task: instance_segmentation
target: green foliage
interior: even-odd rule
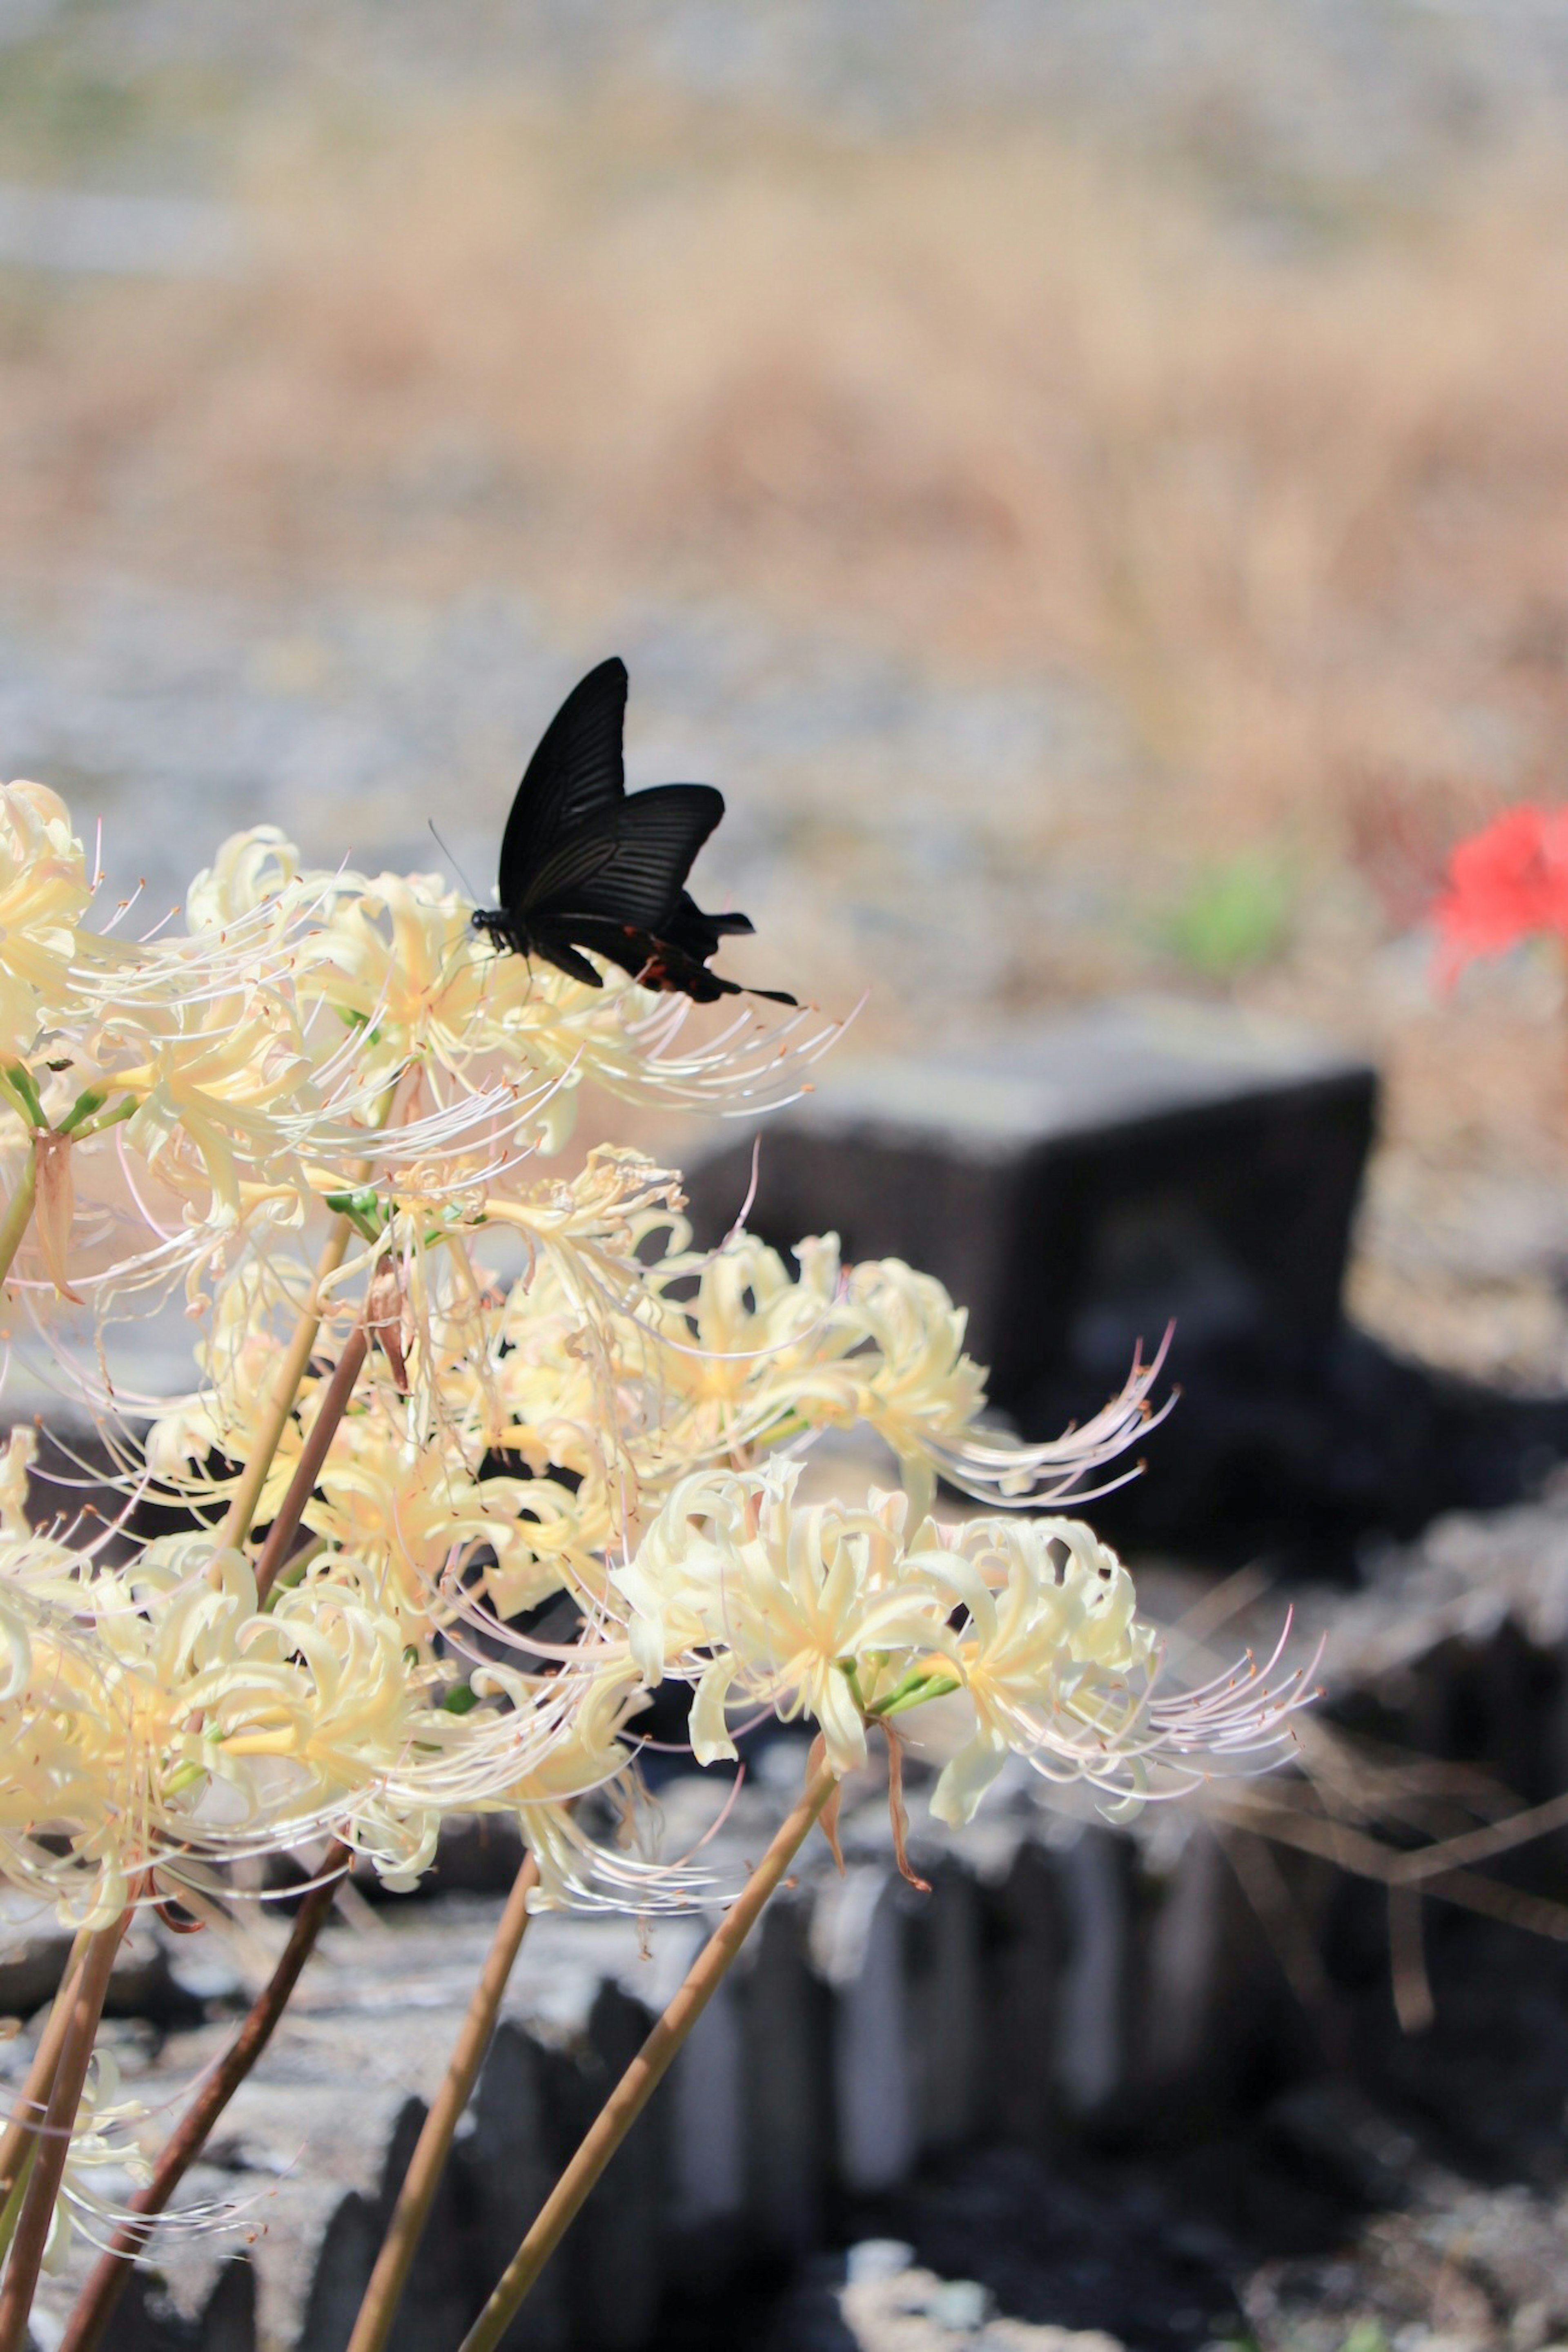
[[[1209,979],[1228,980],[1245,969],[1268,961],[1281,951],[1289,930],[1292,906],[1291,879],[1279,858],[1249,853],[1199,870],[1165,922],[1165,943],[1185,963]]]

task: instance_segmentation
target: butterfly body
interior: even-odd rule
[[[685,887],[696,854],[725,812],[723,795],[708,784],[672,783],[625,793],[622,741],[628,680],[624,664],[613,657],[588,674],[566,698],[530,760],[508,817],[499,858],[499,907],[474,911],[472,926],[499,949],[545,960],[585,984],[601,987],[603,979],[585,951],[600,955],[652,988],[681,992],[702,1003],[739,992],[737,984],[706,969],[722,936],[752,930],[749,919],[739,914],[707,915]],[[755,992],[793,1004],[781,992]]]

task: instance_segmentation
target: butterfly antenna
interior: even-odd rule
[[[427,820],[430,831],[449,864],[454,869],[465,888],[472,902],[476,905],[479,905],[479,896],[459,863],[441,835],[434,820]]]

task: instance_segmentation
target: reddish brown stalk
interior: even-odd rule
[[[498,2008],[528,1920],[528,1896],[538,1881],[538,1864],[529,1853],[517,1875],[443,2081],[423,2126],[360,2310],[346,2352],[381,2352],[391,2328],[446,2163],[455,2129],[465,2107],[492,2035]],[[68,2336],[59,2352],[89,2352],[89,2338],[78,2347]]]
[[[90,1937],[76,1978],[57,2067],[0,2293],[0,2352],[23,2352],[37,2277],[63,2174],[112,1965],[131,1915],[128,1908],[118,1921]]]
[[[315,1414],[287,1491],[268,1532],[256,1565],[256,1576],[258,1602],[265,1600],[288,1556],[304,1511],[366,1358],[368,1335],[362,1319],[354,1326]]]
[[[689,1970],[681,1987],[586,2134],[458,2352],[495,2352],[518,2308],[692,2030],[838,1785],[825,1760],[810,1769],[806,1787],[737,1898]]]
[[[901,1737],[894,1725],[885,1718],[878,1718],[887,1744],[889,1769],[889,1810],[896,1864],[901,1874],[909,1885],[921,1893],[930,1894],[931,1885],[913,1869],[907,1854],[908,1816],[903,1795],[903,1759]]]
[[[4,2210],[22,2169],[47,2105],[49,2095],[74,2002],[88,1938],[85,1931],[78,1935],[71,1947],[63,1976],[24,2084],[16,2096],[16,2112],[0,2140],[0,2210]]]
[[[123,2226],[92,2271],[74,2307],[57,2352],[95,2352],[129,2280],[133,2262],[151,2232],[152,2218],[163,2210],[177,2185],[202,2150],[213,2126],[265,2050],[331,1908],[340,1874],[351,1858],[350,1848],[335,1840],[322,1865],[322,1880],[308,1890],[297,1911],[285,1949],[221,2063],[207,2078],[164,2147],[149,2183],[131,2201],[131,2210],[147,2221]]]

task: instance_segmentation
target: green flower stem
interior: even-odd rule
[[[32,1218],[37,1195],[37,1164],[36,1146],[30,1144],[26,1162],[10,1201],[0,1222],[0,1283],[6,1277]]]
[[[89,1087],[80,1094],[64,1118],[59,1121],[57,1131],[63,1134],[73,1134],[102,1108],[108,1098],[107,1092]],[[122,1110],[121,1116],[130,1115]]]
[[[45,1127],[48,1124],[35,1080],[25,1064],[19,1061],[5,1067],[3,1074],[5,1082],[16,1100],[26,1118],[33,1128]]]
[[[951,1674],[932,1670],[912,1670],[891,1694],[873,1703],[867,1711],[871,1717],[883,1719],[905,1711],[928,1700],[948,1695],[960,1686],[958,1678]]]
[[[803,1792],[725,1918],[698,1958],[566,2168],[473,2326],[464,2339],[458,2352],[495,2352],[517,2310],[707,2004],[838,1785],[826,1761],[814,1766]]]
[[[852,1656],[837,1659],[837,1664],[850,1687],[857,1706],[863,1715],[867,1711],[859,1679],[858,1662]]]
[[[136,1097],[127,1095],[112,1109],[103,1112],[101,1116],[81,1111],[80,1102],[61,1124],[60,1132],[74,1132],[78,1140],[85,1140],[132,1118],[141,1106]],[[86,1124],[75,1124],[79,1112]]]
[[[125,2224],[95,2266],[73,2308],[57,2352],[96,2352],[151,2229],[151,2218],[164,2210],[176,2186],[200,2152],[216,2121],[265,2049],[332,1907],[340,1874],[351,1858],[350,1848],[335,1841],[324,1862],[319,1881],[308,1890],[297,1910],[286,1948],[221,2063],[204,2082],[162,2152],[150,2181],[131,2200],[131,2211],[146,2220]]]
[[[111,1927],[96,1931],[89,1939],[74,1985],[62,2043],[30,2177],[25,2189],[0,2294],[0,2352],[24,2352],[31,2305],[113,1961],[131,1916],[129,1907]]]
[[[443,2081],[423,2124],[349,2342],[346,2352],[382,2352],[449,2155],[452,2140],[490,2042],[499,2005],[528,1925],[528,1896],[539,1879],[532,1853],[527,1855],[516,1878]],[[68,2336],[60,2352],[92,2352],[88,2342],[77,2347]]]
[[[35,2160],[37,2147],[36,2137],[30,2137],[20,2169],[0,2211],[0,2266],[4,2263],[13,2240]]]

